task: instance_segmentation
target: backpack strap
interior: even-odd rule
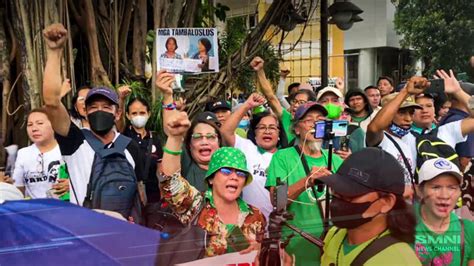
[[[117,132],[115,133],[120,135],[115,139],[113,148],[107,149],[104,148],[105,145],[95,136],[93,135],[91,131],[86,129],[82,129],[83,134],[86,140],[94,151],[98,154],[101,158],[106,157],[111,154],[115,154],[118,153],[124,156],[125,156],[125,150],[128,145],[131,141],[131,139]]]
[[[465,248],[465,236],[464,227],[464,223],[463,219],[460,218],[459,220],[461,229],[461,238],[460,236],[461,244],[461,256],[460,265],[463,265],[464,256]]]
[[[415,183],[418,183],[418,180],[415,180],[415,177],[412,171],[412,168],[407,159],[401,148],[394,138],[388,134],[389,133],[384,132],[385,136],[392,142],[398,151],[401,155],[403,160],[406,167],[409,172],[410,178],[411,178],[411,182],[414,188]]]
[[[390,246],[397,243],[402,242],[389,234],[384,236],[383,236],[373,241],[358,254],[356,258],[352,261],[350,265],[353,266],[361,266],[366,262],[377,254],[385,249]]]

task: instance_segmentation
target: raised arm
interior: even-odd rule
[[[157,75],[155,83],[156,87],[160,90],[163,96],[162,103],[165,106],[167,106],[175,104],[173,98],[173,94],[172,83],[175,82],[175,78],[174,74],[172,74],[162,70],[162,71],[158,72]],[[163,121],[164,125],[169,120],[171,116],[178,112],[178,110],[174,109],[170,107],[171,108],[163,108]]]
[[[234,112],[224,124],[220,127],[220,132],[226,144],[230,146],[235,146],[235,131],[240,121],[245,114],[250,110],[265,103],[265,98],[261,95],[257,93],[252,93],[243,105]]]
[[[446,93],[452,96],[452,104],[451,108],[455,108],[461,110],[465,112],[470,113],[469,105],[470,95],[465,92],[461,87],[452,70],[449,70],[449,74],[442,70],[437,70],[435,78],[440,78],[444,80],[445,90]]]
[[[284,96],[285,85],[286,81],[286,77],[289,75],[290,72],[291,71],[285,68],[281,68],[283,69],[280,69],[280,78],[277,89],[276,94],[283,108],[287,109],[291,106],[290,105]]]
[[[266,77],[263,67],[264,67],[264,61],[263,59],[259,57],[255,57],[250,64],[252,68],[256,71],[259,84],[261,85],[261,90],[268,102],[273,111],[278,117],[282,117],[283,108],[278,99],[278,98],[273,91],[271,84]]]
[[[120,87],[117,90],[119,98],[119,108],[121,111],[121,116],[119,120],[116,123],[117,130],[120,132],[124,132],[126,122],[125,121],[125,114],[127,110],[124,109],[126,109],[125,102],[127,97],[131,94],[131,90],[129,86],[125,85]]]
[[[70,126],[70,120],[68,112],[65,106],[62,104],[61,99],[65,94],[62,88],[61,61],[63,55],[63,51],[66,39],[67,31],[62,24],[53,24],[44,29],[43,34],[46,44],[47,57],[43,81],[43,97],[46,109],[53,128],[56,133],[63,136],[67,136]]]
[[[395,98],[384,106],[378,113],[368,126],[367,131],[366,138],[366,142],[369,147],[378,146],[383,139],[383,131],[389,127],[395,115],[398,111],[399,107],[408,96],[412,95],[416,95],[422,93],[426,88],[428,84],[427,78],[417,77],[412,77],[405,86]]]

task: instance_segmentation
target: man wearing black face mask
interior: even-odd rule
[[[321,265],[421,265],[410,245],[414,242],[414,237],[416,221],[413,212],[403,199],[404,185],[403,169],[394,157],[381,149],[373,148],[366,148],[349,156],[335,174],[318,178],[331,188],[333,196],[330,206],[331,220],[335,226],[329,230],[325,238],[324,254],[321,260]]]
[[[85,111],[90,128],[81,130],[71,122],[67,110],[60,100],[68,91],[62,91],[61,84],[61,62],[67,31],[61,24],[54,24],[47,27],[43,33],[47,47],[47,60],[44,74],[43,95],[45,105],[64,159],[67,163],[72,185],[71,202],[82,206],[86,195],[96,154],[84,134],[88,134],[96,143],[102,144],[105,149],[112,149],[119,138],[126,148],[122,151],[135,174],[139,182],[143,176],[143,167],[138,144],[117,132],[114,127],[115,123],[120,117],[121,112],[117,93],[109,88],[105,87],[95,87],[88,92],[85,101]],[[121,185],[121,191],[128,188]]]

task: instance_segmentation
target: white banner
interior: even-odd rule
[[[186,263],[181,264],[177,264],[177,266],[207,266],[211,265],[216,266],[252,266],[254,262],[258,252],[257,251],[253,251],[249,253],[242,255],[237,252],[235,253],[230,253],[222,255],[206,258]]]
[[[219,71],[217,28],[161,28],[156,30],[157,66],[158,70],[164,69],[170,72],[177,73],[192,73],[215,72]]]

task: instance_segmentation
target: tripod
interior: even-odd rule
[[[293,219],[293,215],[289,213],[285,210],[281,211],[273,210],[269,217],[269,225],[268,229],[269,233],[268,237],[263,240],[261,252],[259,260],[261,266],[281,266],[280,255],[280,247],[285,248],[288,244],[290,240],[295,234],[292,234],[286,239],[282,242],[282,227],[285,226],[298,234],[311,243],[315,245],[320,248],[322,248],[324,244],[322,240],[307,233],[301,230],[295,226],[287,223],[287,221]]]

